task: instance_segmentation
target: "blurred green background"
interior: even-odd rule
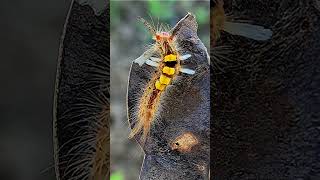
[[[126,91],[129,71],[132,61],[141,55],[146,49],[146,45],[152,43],[152,37],[141,22],[136,19],[140,16],[151,23],[151,17],[156,25],[158,22],[168,24],[172,28],[175,24],[189,12],[195,14],[198,24],[198,36],[209,50],[209,39],[210,41],[209,26],[209,1],[177,1],[173,0],[163,1],[156,1],[151,0],[147,1],[110,1],[111,15],[111,38],[110,42],[111,60],[111,115],[112,119],[111,126],[111,180],[138,180],[140,168],[143,158],[143,153],[141,149],[134,140],[129,140],[128,135],[130,131],[127,119],[126,104]]]

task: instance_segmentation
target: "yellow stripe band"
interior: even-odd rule
[[[160,83],[166,85],[168,85],[170,83],[171,79],[171,78],[164,76],[166,75],[161,75],[160,78]]]
[[[175,72],[175,68],[172,68],[165,66],[162,71],[163,73],[169,75],[173,75]]]
[[[161,84],[159,80],[157,80],[155,84],[156,89],[161,90],[159,91],[163,91],[165,89],[166,85]]]
[[[170,54],[164,57],[164,62],[169,62],[176,61],[177,60],[177,56],[172,54]]]

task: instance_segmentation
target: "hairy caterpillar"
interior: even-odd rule
[[[154,120],[160,104],[160,98],[162,94],[171,83],[175,79],[182,73],[192,75],[196,72],[193,70],[182,66],[181,62],[191,57],[191,54],[181,54],[178,52],[179,46],[176,39],[175,35],[179,28],[180,27],[175,26],[172,30],[168,31],[160,31],[156,29],[150,24],[146,20],[138,18],[143,22],[150,32],[155,42],[152,46],[139,57],[132,62],[138,64],[142,68],[146,65],[154,67],[154,72],[151,77],[151,78],[144,89],[141,97],[137,103],[138,104],[137,113],[137,121],[132,130],[129,136],[129,139],[133,137],[141,131],[142,131],[141,142],[144,143],[149,132],[151,127],[151,125]],[[188,18],[190,16],[194,16],[189,12],[186,17],[179,21],[178,24],[184,19]]]

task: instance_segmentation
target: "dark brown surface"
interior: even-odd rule
[[[257,42],[243,37],[233,36],[223,33],[218,45],[227,45],[232,47],[233,52],[226,55],[234,63],[227,63],[219,68],[212,69],[211,77],[212,83],[211,96],[212,124],[211,147],[211,176],[215,179],[284,179],[288,180],[299,179],[320,179],[320,134],[319,130],[320,124],[319,114],[320,110],[319,98],[320,88],[320,21],[319,17],[320,13],[315,7],[315,1],[307,0],[258,1],[250,0],[242,1],[238,0],[232,1],[226,0],[225,4],[226,12],[241,19],[249,20],[253,23],[272,29],[273,35],[271,40],[264,42]]]
[[[109,72],[110,68],[109,63],[109,5],[100,15],[96,15],[91,7],[87,5],[80,5],[75,1],[72,5],[67,20],[61,46],[56,83],[56,88],[54,112],[54,121],[56,168],[57,178],[62,180],[67,179],[106,179],[109,175],[109,119],[110,115],[109,110]],[[100,158],[102,158],[100,164],[103,171],[94,173],[93,169],[97,167],[92,162]],[[107,137],[102,141],[97,142],[97,138]]]
[[[1,84],[0,91],[0,153],[0,180],[55,180],[53,161],[52,124],[52,112],[54,87],[57,59],[57,54],[59,47],[59,41],[70,1],[30,0],[32,1],[17,0],[13,1],[0,1],[0,52],[1,56],[0,65],[0,80]]]

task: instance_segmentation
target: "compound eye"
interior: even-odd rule
[[[169,36],[169,33],[167,32],[162,32],[163,36]]]

